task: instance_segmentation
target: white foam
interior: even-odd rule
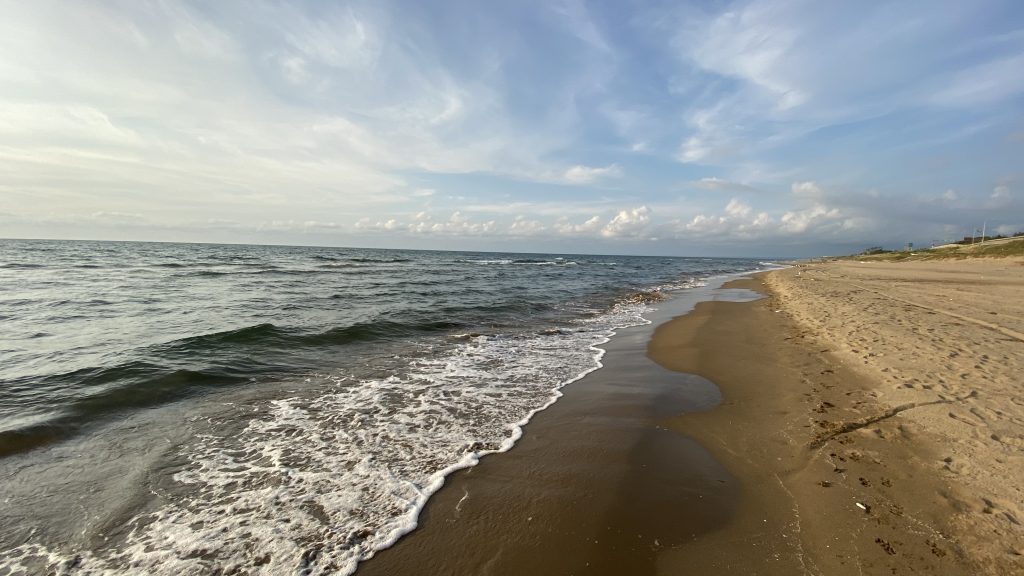
[[[351,574],[359,563],[415,528],[420,511],[448,474],[476,464],[483,455],[509,450],[522,435],[522,427],[561,396],[560,388],[601,367],[602,348],[618,327],[647,323],[644,304],[622,304],[610,312],[574,322],[558,331],[504,336],[471,335],[442,345],[442,353],[403,361],[390,376],[356,381],[344,375],[333,375],[330,391],[316,396],[297,395],[261,404],[240,434],[218,434],[215,420],[211,432],[185,448],[186,466],[173,477],[176,488],[155,511],[131,519],[127,537],[103,551],[59,553],[38,545],[23,545],[0,564],[13,573],[32,573],[40,566],[51,572],[92,575],[139,573],[159,575],[206,574],[218,569],[256,574]],[[239,405],[234,417],[250,408]]]

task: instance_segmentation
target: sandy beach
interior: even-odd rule
[[[942,545],[928,531],[947,537],[955,557],[974,573],[1007,574],[1024,572],[1024,423],[1024,397],[1020,389],[1024,361],[1024,266],[1020,259],[978,259],[890,263],[847,261],[800,267],[764,276],[773,299],[767,303],[793,323],[792,337],[821,347],[823,361],[858,376],[863,385],[832,382],[837,371],[815,375],[812,370],[802,370],[802,376],[811,387],[813,409],[808,416],[814,434],[807,460],[810,465],[854,449],[862,454],[857,464],[836,464],[847,469],[839,484],[857,498],[874,498],[913,517],[915,505],[925,504],[930,518],[913,518],[902,538],[910,549]],[[872,467],[880,474],[891,471],[906,475],[909,482],[882,484],[879,477],[871,478]],[[946,555],[937,565],[952,571]],[[907,554],[893,544],[897,556]]]
[[[564,398],[526,427],[526,435],[514,449],[455,475],[428,504],[420,528],[360,567],[359,575],[412,573],[497,574],[1021,574],[1024,403],[1021,398],[1024,266],[1016,260],[968,260],[955,262],[806,264],[729,283],[716,300],[701,302],[691,312],[646,330],[634,328],[610,343],[605,368],[568,387]],[[746,303],[727,296],[740,288],[766,295]]]

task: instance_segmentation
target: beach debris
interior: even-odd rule
[[[866,513],[870,513],[871,507],[872,506],[859,502],[855,502],[856,506],[862,509]]]
[[[821,487],[826,488],[828,488],[832,486],[832,482],[831,482],[827,480],[823,480],[818,483]]]
[[[887,541],[879,537],[875,539],[875,542],[880,545],[887,554],[892,555],[896,555],[896,552],[893,546]]]
[[[625,304],[648,304],[662,301],[668,298],[668,296],[660,291],[649,290],[647,291],[641,291],[630,294],[620,299],[618,303]]]

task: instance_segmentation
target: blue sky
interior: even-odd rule
[[[1024,229],[1024,4],[1015,1],[771,2],[186,2],[180,1],[64,2],[0,0],[0,236],[312,244],[456,249],[697,255],[805,255],[834,253],[875,245],[925,244],[969,235],[975,226],[1010,234]]]

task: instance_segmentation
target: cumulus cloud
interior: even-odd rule
[[[556,232],[565,236],[587,236],[595,234],[601,229],[602,223],[601,217],[596,215],[579,224],[573,224],[564,216],[559,218],[554,222],[553,227]]]
[[[865,223],[853,215],[846,215],[837,207],[830,207],[816,202],[802,208],[790,209],[774,217],[766,211],[760,211],[738,199],[732,198],[719,213],[700,212],[688,220],[677,220],[667,223],[663,235],[678,238],[714,238],[761,242],[780,241],[809,234],[819,237],[832,237],[841,233],[857,234],[864,228]]]
[[[751,214],[753,210],[750,206],[736,199],[732,199],[727,205],[724,212],[731,217],[740,218],[744,218]]]
[[[607,238],[612,238],[635,237],[640,236],[650,224],[650,209],[646,206],[638,207],[619,211],[605,227],[601,231],[601,235]]]
[[[447,219],[436,221],[428,212],[419,212],[407,223],[394,218],[375,221],[367,217],[358,220],[355,224],[356,230],[366,232],[402,232],[419,235],[472,236],[486,235],[498,231],[498,226],[496,220],[474,221],[469,219],[459,211],[455,211]]]
[[[806,209],[786,212],[780,219],[780,229],[785,232],[791,234],[799,234],[808,232],[811,229],[836,220],[840,218],[841,214],[838,208],[830,208],[820,205],[816,205]]]
[[[547,229],[542,223],[537,220],[529,219],[521,215],[516,217],[512,224],[508,227],[508,233],[513,236],[534,236],[543,232]]]
[[[772,218],[765,212],[757,212],[748,204],[734,198],[725,207],[723,213],[718,215],[701,213],[696,215],[688,221],[676,221],[669,224],[669,233],[675,237],[688,237],[714,235],[726,237],[748,237],[758,233],[766,231],[773,222]]]
[[[817,182],[811,181],[804,181],[800,182],[794,182],[791,186],[791,191],[794,195],[809,198],[816,198],[822,196],[823,192],[822,187]]]

